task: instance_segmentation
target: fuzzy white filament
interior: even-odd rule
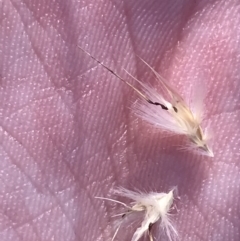
[[[162,95],[156,89],[151,86],[144,84],[138,80],[128,73],[132,77],[140,83],[142,87],[142,92],[147,98],[151,99],[151,103],[147,102],[142,98],[138,101],[134,107],[135,113],[141,118],[156,126],[173,133],[185,135],[190,139],[191,143],[189,146],[189,149],[193,149],[202,154],[212,157],[214,156],[213,152],[208,143],[209,139],[206,132],[203,131],[201,124],[203,117],[203,105],[205,94],[203,90],[202,86],[198,86],[197,92],[192,98],[190,107],[187,104],[178,92],[166,82],[166,80],[161,76],[150,66],[143,60],[141,59],[152,71],[155,75],[157,79],[162,85]],[[159,108],[160,102],[165,108]]]
[[[175,240],[177,236],[177,232],[171,223],[169,211],[171,210],[173,204],[174,198],[174,189],[167,193],[155,193],[157,192],[144,193],[131,191],[123,188],[120,188],[114,191],[114,193],[120,196],[125,197],[131,200],[130,204],[128,205],[122,202],[112,199],[97,197],[96,198],[107,200],[123,205],[125,208],[124,212],[120,214],[122,218],[112,239],[113,241],[116,236],[119,229],[123,222],[131,216],[134,217],[136,213],[140,214],[141,226],[137,228],[132,237],[131,241],[137,241],[143,236],[147,234],[150,241],[153,241],[152,228],[153,225],[159,225],[160,229],[160,232],[164,232],[167,237],[171,241]],[[119,216],[118,214],[114,216]],[[131,219],[133,221],[137,220]]]
[[[191,107],[187,105],[187,104],[178,92],[168,84],[166,80],[161,76],[148,64],[140,58],[152,71],[157,79],[161,83],[162,89],[162,93],[161,93],[151,86],[143,83],[126,71],[128,75],[137,81],[142,86],[141,90],[139,90],[108,67],[94,57],[89,53],[80,47],[78,47],[102,66],[126,84],[134,90],[141,98],[133,107],[135,113],[141,118],[154,125],[172,133],[188,136],[190,143],[186,149],[192,149],[205,155],[212,157],[214,156],[213,152],[208,143],[209,139],[206,132],[204,132],[201,126],[203,115],[203,102],[205,97],[200,88],[194,97],[192,97],[197,99],[191,101]]]

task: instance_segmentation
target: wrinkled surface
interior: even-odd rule
[[[110,241],[114,231],[108,209],[113,213],[112,205],[94,198],[94,196],[109,196],[109,190],[115,185],[149,191],[165,192],[177,185],[181,198],[174,221],[181,240],[210,240],[225,241],[240,240],[240,207],[239,203],[240,187],[239,159],[240,131],[240,67],[240,0],[138,0],[101,0],[67,0],[52,1],[44,0],[6,0],[1,2],[0,29],[0,190],[0,241],[47,241],[51,240],[64,241]],[[137,58],[135,54],[139,55],[164,76],[187,98],[192,83],[200,81],[207,86],[206,109],[206,126],[210,121],[214,138],[213,145],[215,156],[212,160],[177,148],[185,144],[183,137],[166,135],[133,116],[130,109],[131,104],[138,98],[135,93],[78,49],[78,44],[125,77],[124,68],[143,81],[155,82],[149,71]],[[129,240],[133,231],[120,230],[118,240]]]

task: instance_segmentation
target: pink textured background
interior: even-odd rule
[[[0,241],[83,241],[110,241],[114,231],[107,210],[112,214],[112,204],[96,200],[93,196],[107,196],[114,185],[150,191],[166,191],[177,184],[181,198],[174,219],[181,240],[225,241],[240,240],[240,159],[240,4],[239,0],[98,0],[54,0],[6,0],[0,3],[0,154]],[[191,84],[201,80],[208,88],[206,103],[206,118],[211,124],[214,137],[213,146],[215,157],[211,159],[188,152],[176,150],[177,146],[185,144],[182,138],[168,136],[137,119],[131,112],[130,106],[138,98],[134,92],[94,62],[77,48],[77,43],[125,77],[123,67],[143,81],[154,81],[148,70],[135,58],[137,53],[169,80],[186,97],[189,93]],[[121,230],[117,240],[130,240],[132,231]]]

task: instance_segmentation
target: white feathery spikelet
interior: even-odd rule
[[[106,198],[100,197],[95,197],[100,199],[107,200],[123,205],[126,209],[120,214],[114,216],[121,216],[118,226],[114,235],[112,241],[114,240],[120,228],[127,218],[131,218],[132,222],[136,221],[135,219],[139,220],[140,217],[141,226],[137,228],[132,237],[131,241],[139,241],[141,237],[148,235],[149,241],[153,241],[152,229],[153,225],[158,225],[160,229],[160,235],[166,235],[169,241],[176,240],[178,236],[177,232],[172,223],[170,219],[170,213],[169,213],[173,206],[174,196],[174,189],[167,193],[158,193],[154,192],[146,193],[131,191],[124,188],[119,188],[113,192],[119,196],[125,197],[131,200],[129,204],[126,204],[113,199]],[[136,214],[140,214],[136,216]]]
[[[80,47],[78,47],[102,66],[126,84],[134,90],[141,98],[137,103],[133,105],[133,109],[136,115],[157,127],[174,134],[186,135],[189,138],[190,142],[185,149],[191,149],[198,152],[198,153],[212,157],[214,156],[213,152],[209,144],[209,136],[206,130],[204,132],[201,126],[203,118],[203,104],[205,96],[202,86],[198,86],[195,96],[192,96],[191,104],[189,107],[187,104],[178,92],[168,84],[166,80],[155,71],[150,65],[140,58],[152,71],[162,87],[162,94],[150,85],[141,82],[126,71],[128,75],[137,81],[141,86],[141,90],[139,90],[108,67],[94,57],[89,53]]]
[[[204,86],[197,86],[195,93],[192,93],[191,103],[189,107],[187,104],[178,92],[168,84],[166,80],[161,76],[150,66],[143,60],[141,59],[152,71],[162,86],[162,95],[153,87],[139,81],[128,73],[133,78],[141,85],[143,94],[146,98],[141,98],[133,107],[135,113],[141,118],[154,125],[172,133],[188,136],[190,143],[186,149],[192,149],[204,155],[212,157],[214,156],[213,152],[209,144],[210,137],[205,129],[205,133],[201,126],[203,118],[203,108],[206,91]]]

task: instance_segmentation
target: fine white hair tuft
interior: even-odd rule
[[[125,220],[129,218],[133,221],[135,221],[132,217],[140,218],[141,225],[135,231],[132,237],[131,241],[138,241],[142,237],[147,235],[149,237],[149,241],[153,241],[154,240],[152,232],[152,228],[154,225],[158,225],[160,233],[156,235],[165,235],[169,241],[177,240],[178,234],[171,221],[169,213],[173,206],[174,196],[174,189],[173,189],[167,193],[161,193],[153,192],[147,193],[131,191],[127,189],[123,188],[119,188],[113,191],[116,195],[124,197],[130,200],[129,204],[124,203],[113,199],[98,197],[97,198],[114,202],[120,204],[124,207],[124,212],[120,214],[122,219],[118,222],[118,226],[112,240],[115,238],[120,228],[124,223]],[[135,214],[141,214],[136,216],[134,216]],[[119,216],[118,214],[114,216]]]
[[[157,127],[175,134],[185,135],[190,139],[190,143],[186,149],[191,149],[205,155],[212,157],[214,156],[213,152],[209,144],[209,136],[206,131],[204,132],[202,128],[203,110],[203,103],[205,96],[205,89],[203,86],[199,86],[196,90],[189,106],[187,104],[178,92],[171,87],[165,79],[160,75],[146,62],[140,58],[143,63],[147,65],[154,74],[158,81],[161,85],[162,93],[161,93],[151,86],[143,83],[137,79],[125,70],[129,76],[130,76],[141,85],[141,90],[137,88],[129,82],[124,79],[107,66],[79,46],[79,48],[83,51],[99,64],[131,88],[139,95],[140,99],[133,105],[133,109],[136,115]]]
[[[189,107],[187,104],[178,92],[168,84],[166,80],[155,71],[151,66],[141,59],[153,72],[158,81],[162,87],[162,94],[152,86],[139,82],[142,88],[141,92],[147,99],[151,99],[150,102],[143,98],[139,99],[133,106],[133,109],[136,115],[155,126],[172,133],[188,136],[190,143],[186,149],[191,149],[201,154],[213,157],[214,155],[209,143],[210,136],[206,130],[204,131],[201,125],[204,117],[203,108],[204,110],[204,101],[206,94],[206,89],[202,86],[197,86],[196,89],[192,95]]]

